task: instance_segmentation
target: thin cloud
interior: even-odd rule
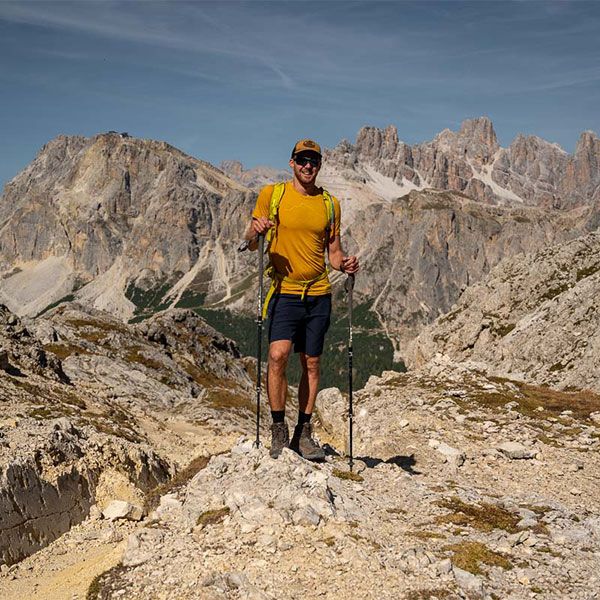
[[[73,11],[74,5],[70,5],[67,12],[60,10],[60,5],[53,4],[51,11],[46,4],[18,4],[10,3],[0,3],[0,18],[11,22],[61,29],[119,39],[128,42],[149,44],[198,53],[228,57],[246,63],[253,61],[272,71],[285,89],[293,89],[294,80],[272,59],[244,46],[239,47],[226,41],[215,42],[207,35],[202,35],[195,31],[190,33],[183,28],[175,30],[167,30],[163,24],[156,25],[162,18],[152,19],[152,15],[143,17],[139,15],[123,10],[123,6],[116,3],[103,4],[91,3],[83,3],[75,5],[81,12]],[[201,18],[213,29],[217,22],[201,11],[195,14]],[[143,8],[147,8],[153,4],[145,4]],[[94,10],[98,7],[102,7],[102,11]],[[156,4],[155,9],[163,6]]]

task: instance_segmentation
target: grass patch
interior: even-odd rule
[[[220,389],[218,390],[208,390],[207,399],[209,407],[220,410],[239,409],[253,411],[256,409],[253,401],[242,393],[237,393],[227,390]]]
[[[538,515],[543,515],[548,512],[554,509],[546,505],[537,505],[525,504],[521,504],[520,507],[531,511]]]
[[[546,546],[540,546],[542,547],[537,547],[536,550],[543,553],[546,553],[558,558],[564,558],[564,555],[557,551],[553,550],[550,548]]]
[[[28,412],[28,417],[38,420],[47,420],[67,416],[71,416],[74,411],[70,410],[65,410],[62,406],[60,409],[54,408],[39,407],[33,409]]]
[[[145,355],[141,347],[135,346],[127,349],[127,353],[124,358],[129,362],[133,362],[155,370],[161,370],[165,368],[165,365]]]
[[[509,323],[508,325],[502,326],[499,327],[494,330],[500,337],[504,337],[514,330],[516,326],[517,325],[513,323]]]
[[[497,566],[509,571],[514,567],[507,556],[490,550],[483,544],[479,542],[468,542],[466,541],[444,547],[444,549],[453,552],[453,563],[458,567],[475,575],[481,575],[485,573],[480,565]]]
[[[353,473],[349,471],[342,471],[338,469],[333,469],[332,474],[337,477],[344,480],[349,480],[357,482],[361,482],[365,479],[360,475],[356,473]]]
[[[59,359],[64,360],[70,356],[74,354],[91,354],[89,351],[82,347],[77,345],[56,343],[48,344],[43,346],[44,350],[52,353],[56,355]]]
[[[405,533],[406,535],[420,539],[424,540],[427,539],[445,539],[446,537],[445,535],[438,533],[426,531],[410,531]]]
[[[160,502],[160,497],[174,492],[183,488],[198,472],[206,467],[211,457],[209,456],[200,456],[193,459],[190,463],[167,482],[156,487],[149,492],[146,496],[144,504],[145,512],[148,514],[157,508]]]
[[[594,274],[598,271],[600,270],[600,264],[595,264],[597,265],[591,265],[591,266],[584,269],[578,270],[576,276],[576,281],[579,281]]]
[[[86,600],[109,600],[114,597],[115,589],[110,585],[117,581],[122,574],[128,570],[129,568],[119,564],[94,577],[88,588],[86,595]]]
[[[440,600],[444,600],[452,598],[459,598],[454,593],[447,589],[443,588],[438,588],[434,589],[430,589],[412,590],[405,596],[406,600],[431,600],[435,598]]]
[[[112,319],[110,320],[103,321],[91,318],[74,318],[70,319],[66,319],[66,323],[73,327],[78,328],[91,327],[107,333],[113,333],[116,331],[123,333],[127,333],[128,331],[124,325],[118,321]]]
[[[388,508],[387,507],[386,512],[393,514],[406,514],[407,511],[403,509],[396,507],[391,507],[393,508]]]
[[[204,525],[202,526],[215,525],[221,523],[224,519],[230,512],[229,507],[222,507],[224,508],[209,510],[204,512],[199,516],[197,521],[197,525]]]
[[[510,383],[518,386],[518,393],[504,392],[477,392],[470,395],[469,399],[485,407],[495,409],[504,407],[508,402],[515,401],[520,405],[513,410],[536,420],[540,420],[540,413],[536,409],[541,405],[544,409],[543,418],[553,417],[557,418],[564,410],[571,410],[574,418],[589,420],[589,414],[600,410],[600,395],[587,390],[571,391],[561,391],[542,386],[538,386],[491,376],[490,380],[502,384]]]
[[[47,306],[34,317],[37,318],[61,304],[68,302],[72,302],[75,298],[73,294],[69,294],[52,303]]]
[[[521,520],[519,516],[514,514],[507,510],[495,505],[487,503],[473,504],[468,504],[464,502],[457,497],[435,501],[434,504],[452,512],[435,518],[437,523],[451,523],[460,526],[469,526],[480,531],[487,532],[497,529],[501,529],[511,533],[515,533],[521,529],[516,524]]]
[[[227,388],[228,387],[232,388],[234,386],[233,382],[225,379],[221,379],[203,369],[186,358],[180,356],[176,356],[175,359],[178,365],[198,384],[203,387],[214,387],[218,386]]]

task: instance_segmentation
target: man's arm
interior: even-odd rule
[[[359,271],[359,262],[357,256],[348,256],[344,255],[341,245],[340,236],[334,236],[330,238],[328,245],[328,250],[329,264],[335,269],[351,275]]]

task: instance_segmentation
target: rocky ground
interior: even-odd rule
[[[346,459],[338,455],[346,444],[345,399],[337,389],[324,390],[319,398],[318,431],[330,454],[324,464],[309,463],[288,450],[275,462],[264,448],[253,448],[252,441],[242,436],[229,450],[197,463],[169,486],[162,486],[137,502],[145,507],[145,514],[136,513],[134,498],[125,506],[92,506],[89,518],[33,556],[1,571],[0,598],[211,598],[514,598],[597,598],[600,557],[599,500],[596,493],[600,466],[600,397],[590,394],[560,392],[497,378],[490,379],[474,371],[449,364],[425,375],[387,372],[356,393],[355,468],[349,475]]]

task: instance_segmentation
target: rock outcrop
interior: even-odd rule
[[[72,304],[63,304],[34,321],[19,318],[4,307],[0,307],[0,344],[5,358],[0,375],[0,564],[10,565],[45,546],[89,516],[92,506],[111,500],[141,504],[145,494],[165,481],[199,454],[229,446],[241,432],[254,431],[254,363],[242,358],[236,345],[206,324],[198,315],[188,310],[167,311],[136,325],[127,326],[111,315]]]
[[[92,427],[76,428],[68,418],[63,418],[42,422],[31,419],[25,419],[8,425],[0,423],[0,564],[11,565],[47,545],[89,516],[91,506],[100,500],[97,493],[100,480],[108,465],[123,474],[132,487],[146,493],[169,478],[170,466],[158,457],[149,446],[139,446],[128,441],[97,433]]]
[[[473,361],[491,373],[563,388],[586,388],[600,392],[597,361],[600,350],[600,301],[600,235],[595,232],[567,243],[507,261],[496,268],[484,279],[468,288],[451,311],[426,328],[412,344],[406,356],[410,366],[418,367],[444,356],[455,362]]]

